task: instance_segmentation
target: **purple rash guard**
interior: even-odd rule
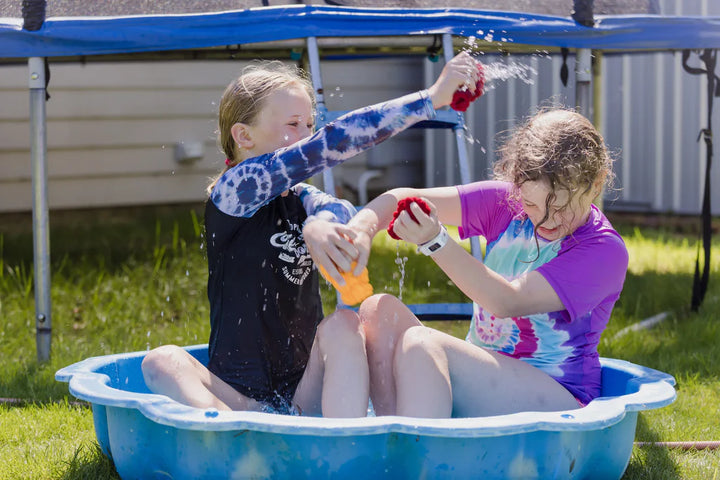
[[[623,241],[604,215],[593,204],[588,220],[571,235],[554,241],[538,238],[539,250],[535,242],[534,227],[519,205],[515,205],[508,197],[511,185],[505,182],[483,181],[457,187],[462,205],[462,224],[459,229],[461,238],[482,235],[487,241],[484,264],[510,281],[536,269],[550,283],[564,305],[564,310],[521,317],[497,318],[476,304],[467,338],[469,342],[527,362],[545,372],[565,387],[584,405],[601,393],[601,370],[597,348],[600,338],[622,289],[628,265],[628,254]]]

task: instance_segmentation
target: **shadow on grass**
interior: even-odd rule
[[[112,480],[120,478],[111,460],[105,456],[100,447],[97,443],[86,443],[79,446],[75,452],[73,457],[70,461],[66,462],[66,468],[61,473],[58,478],[65,480],[90,480],[105,479]]]
[[[10,403],[39,405],[50,403],[62,402],[66,399],[73,404],[76,399],[68,394],[68,383],[55,381],[55,367],[51,365],[39,365],[34,362],[29,362],[13,369],[12,374],[4,374],[0,379],[0,396],[16,400]]]
[[[650,446],[636,447],[633,450],[632,456],[630,462],[622,480],[677,480],[681,479],[678,466],[671,457],[667,448]],[[638,422],[636,438],[643,438],[647,442],[656,442],[661,441],[660,436],[650,428],[647,422],[641,414],[638,418]]]
[[[118,270],[131,259],[141,262],[155,260],[159,253],[176,252],[181,244],[194,249],[202,240],[199,235],[203,232],[203,205],[189,204],[187,205],[136,207],[64,211],[52,212],[50,220],[50,248],[51,268],[54,273],[66,264],[101,264],[109,273]],[[18,215],[2,215],[0,219],[0,225],[7,221],[0,229],[1,244],[0,255],[9,265],[24,264],[32,271],[33,257],[33,239],[31,217]]]

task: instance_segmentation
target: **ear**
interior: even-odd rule
[[[250,129],[248,125],[243,123],[235,123],[231,128],[231,134],[233,138],[237,145],[244,149],[248,150],[254,147],[254,142],[252,139]]]

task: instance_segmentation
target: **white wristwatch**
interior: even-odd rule
[[[427,256],[434,254],[445,246],[449,240],[449,236],[446,229],[444,225],[441,224],[441,229],[439,233],[433,238],[427,242],[417,246],[417,251]]]

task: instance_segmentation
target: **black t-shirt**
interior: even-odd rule
[[[302,235],[302,227],[307,215],[299,197],[291,190],[287,196],[278,196],[249,218],[235,217],[223,213],[209,200],[206,205],[205,219],[209,273],[208,294],[211,310],[211,329],[209,343],[209,370],[244,395],[280,406],[291,399],[307,364],[317,326],[323,316],[318,284],[318,276]]]

